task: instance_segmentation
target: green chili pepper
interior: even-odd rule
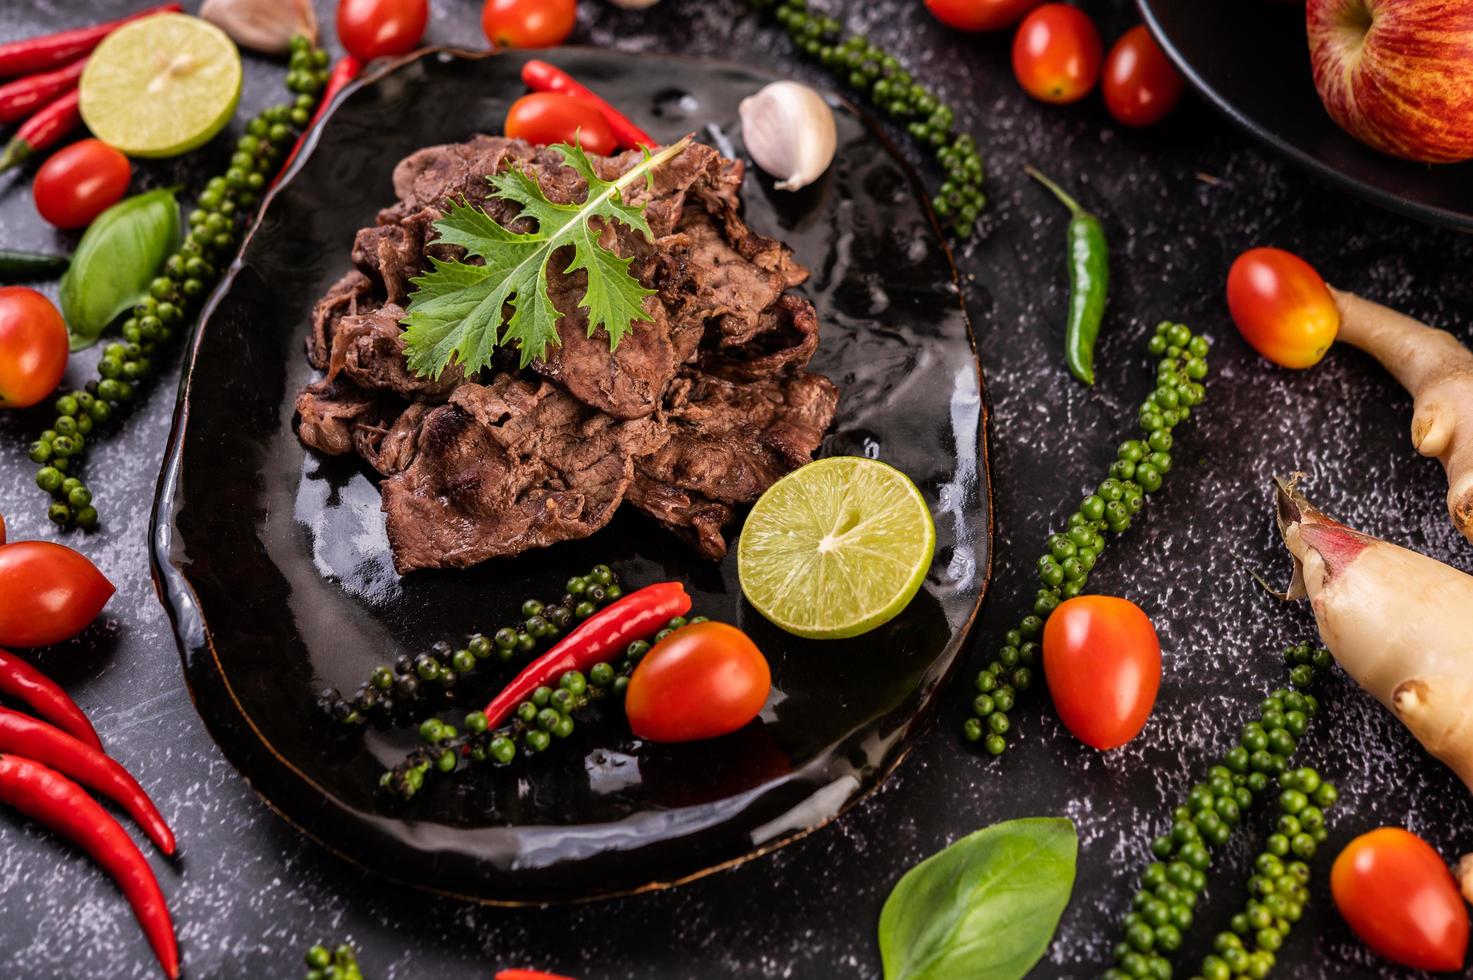
[[[1072,374],[1085,384],[1094,384],[1094,348],[1106,303],[1109,273],[1108,248],[1099,218],[1086,211],[1060,187],[1033,167],[1025,167],[1027,173],[1046,187],[1068,208],[1072,215],[1068,231],[1069,266],[1071,293],[1065,345],[1066,363]]]
[[[30,280],[53,277],[66,270],[69,261],[68,257],[4,249],[0,249],[0,279],[11,280]]]

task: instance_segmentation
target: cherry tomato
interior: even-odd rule
[[[926,0],[926,6],[935,17],[950,27],[971,32],[995,31],[1012,26],[1027,12],[1040,4],[1043,0]]]
[[[0,287],[0,407],[27,407],[38,403],[54,391],[64,372],[68,358],[69,342],[64,321],[52,302],[35,290],[25,287]]]
[[[1072,103],[1086,96],[1093,88],[1099,76],[1102,57],[1102,45],[1098,31],[1088,16],[1078,8],[1064,3],[1047,3],[1028,14],[1019,27],[1012,47],[1012,59],[1015,76],[1024,90],[1037,99],[1056,104]]]
[[[0,646],[31,647],[51,645],[74,636],[94,619],[115,591],[114,587],[84,555],[62,545],[43,541],[24,541],[0,546]]]
[[[1158,637],[1147,615],[1131,601],[1110,596],[1086,595],[1064,601],[1053,612],[1046,622],[1043,638],[1043,659],[1046,681],[1061,721],[1081,742],[1104,751],[1131,741],[1142,729],[1154,705],[1161,677],[1161,657]]]
[[[562,43],[572,31],[576,20],[576,0],[487,0],[482,12],[482,24],[485,35],[494,47],[537,48],[553,47]]]
[[[747,635],[729,624],[705,622],[682,627],[654,646],[634,670],[626,692],[625,709],[633,732],[641,738],[658,742],[679,742],[713,738],[739,729],[755,718],[765,702],[770,689],[770,672],[766,660]]]
[[[533,93],[520,98],[509,107],[504,129],[505,136],[523,139],[535,145],[572,144],[576,138],[584,149],[594,154],[607,155],[617,150],[617,141],[605,117],[593,106],[572,96],[556,93]]]
[[[427,0],[339,0],[336,22],[339,39],[348,53],[364,62],[380,57],[407,54],[418,46],[426,28],[429,13]]]
[[[1420,838],[1401,828],[1388,827],[1374,830],[1355,839],[1338,855],[1331,870],[1331,889],[1336,906],[1349,925],[1371,950],[1385,958],[1408,967],[1436,971],[1461,971],[1469,939],[1469,916],[1452,874],[1432,847]]]
[[[125,194],[131,178],[131,165],[124,154],[98,139],[90,138],[73,143],[50,156],[39,168],[33,182],[33,195],[36,207],[42,218],[58,228],[71,229],[85,227],[100,213],[119,201]]]
[[[1184,85],[1184,80],[1147,27],[1142,23],[1126,31],[1111,49],[1105,61],[1102,78],[1102,89],[1106,108],[1116,120],[1128,126],[1147,126],[1158,122],[1170,113],[1180,99]]]
[[[1261,355],[1280,366],[1305,369],[1319,362],[1329,349],[1340,327],[1340,316],[1326,284],[1313,267],[1297,256],[1281,249],[1262,247],[1243,252],[1232,264],[1227,279],[1227,302],[1233,319],[1244,339]]]

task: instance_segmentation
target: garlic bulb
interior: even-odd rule
[[[206,0],[200,10],[200,16],[223,30],[240,45],[269,54],[279,54],[288,52],[291,36],[298,34],[304,35],[315,44],[317,37],[317,23],[311,0]]]
[[[780,178],[775,187],[782,190],[797,190],[814,182],[830,166],[836,151],[836,127],[832,110],[818,93],[805,85],[790,81],[778,81],[770,84],[740,103],[740,113],[744,143],[753,160],[766,172]]]

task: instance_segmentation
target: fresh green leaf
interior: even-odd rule
[[[1024,977],[1046,951],[1072,891],[1078,840],[1071,820],[1060,818],[1030,818],[999,823],[971,834],[915,866],[901,878],[884,905],[879,924],[879,941],[885,980],[1013,980]]]
[[[87,228],[60,283],[61,308],[69,330],[71,350],[79,350],[91,346],[114,319],[143,299],[153,278],[180,241],[180,212],[172,189],[157,189],[122,200],[99,215]]]
[[[564,313],[553,304],[548,289],[548,265],[557,250],[571,245],[573,258],[563,272],[585,271],[588,285],[578,305],[588,311],[588,336],[602,328],[607,331],[612,351],[636,321],[648,319],[642,301],[653,293],[628,271],[632,258],[622,258],[597,240],[603,222],[618,222],[650,239],[652,235],[640,207],[624,203],[622,191],[686,149],[687,138],[644,160],[612,183],[599,178],[581,147],[559,144],[553,147],[588,184],[585,201],[573,205],[549,202],[535,177],[517,166],[489,178],[495,196],[520,204],[519,216],[532,219],[538,227],[531,233],[512,233],[476,206],[452,202],[446,214],[434,224],[439,242],[460,246],[485,265],[431,258],[432,270],[412,280],[415,287],[404,322],[406,357],[413,372],[436,378],[453,362],[470,374],[489,364],[495,348],[516,345],[523,368],[561,342],[557,325]]]

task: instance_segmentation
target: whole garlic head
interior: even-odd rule
[[[200,17],[218,26],[240,45],[268,54],[280,54],[288,52],[292,35],[301,34],[316,43],[318,28],[311,0],[205,0],[200,10]]]
[[[797,190],[816,181],[831,164],[836,152],[836,125],[831,108],[815,90],[796,82],[779,80],[740,102],[740,114],[744,144],[753,160],[768,174],[781,178],[774,186],[782,190]]]

